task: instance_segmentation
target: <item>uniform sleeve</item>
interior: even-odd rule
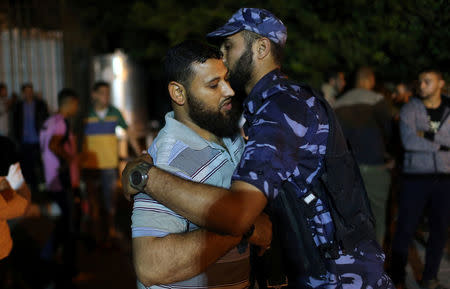
[[[283,181],[289,179],[294,180],[302,191],[307,191],[310,185],[316,176],[321,166],[323,156],[326,151],[326,144],[328,133],[328,121],[325,109],[320,105],[318,100],[308,94],[296,96],[282,93],[273,96],[255,113],[255,117],[248,130],[249,141],[246,145],[241,161],[233,176],[233,180],[240,180],[252,184],[261,190],[269,200],[276,197]]]

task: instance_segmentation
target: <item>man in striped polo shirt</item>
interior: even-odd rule
[[[184,42],[168,50],[165,62],[166,74],[173,110],[166,115],[166,125],[160,132],[148,151],[152,157],[156,166],[189,180],[225,188],[230,188],[232,174],[239,162],[245,144],[239,133],[238,123],[241,112],[240,106],[233,101],[234,92],[228,84],[228,69],[223,65],[220,50],[194,42]],[[135,197],[132,218],[133,255],[139,288],[207,288],[247,288],[249,284],[249,253],[247,241],[242,238],[216,234],[199,227],[174,212],[142,192]],[[270,245],[271,235],[271,223],[266,215],[261,215],[255,223],[255,228],[249,242],[264,247]]]

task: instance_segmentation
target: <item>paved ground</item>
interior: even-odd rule
[[[91,289],[106,288],[110,289],[121,288],[136,288],[135,279],[131,261],[130,240],[130,203],[123,199],[119,202],[117,224],[122,233],[121,238],[111,247],[107,248],[100,246],[94,247],[83,241],[79,241],[78,245],[79,251],[79,266],[81,273],[75,281],[74,288],[81,289]],[[13,258],[16,276],[20,281],[13,289],[26,289],[30,288],[43,289],[51,289],[55,287],[50,284],[42,287],[42,264],[39,260],[39,252],[50,233],[53,225],[52,221],[45,217],[22,219],[13,226],[13,234],[15,241],[15,245]],[[423,240],[418,239],[414,242],[417,254],[412,253],[408,267],[407,288],[412,289],[420,289],[414,279],[420,278],[420,273],[423,267],[424,249]],[[446,287],[450,288],[450,240],[447,244],[446,253],[442,261],[439,277]]]
[[[80,289],[93,289],[106,288],[110,289],[121,288],[136,288],[135,276],[131,262],[130,235],[130,215],[131,211],[130,204],[124,199],[119,203],[118,212],[117,225],[120,230],[120,238],[115,241],[112,245],[107,247],[101,245],[95,246],[93,242],[88,242],[84,240],[78,240],[78,265],[80,273],[74,280],[74,284],[73,288]],[[14,270],[15,280],[14,289],[55,289],[55,285],[48,281],[48,275],[52,274],[55,275],[39,258],[40,251],[49,237],[53,227],[53,221],[43,215],[39,217],[22,219],[12,224],[12,233],[14,241],[14,249],[10,259]]]
[[[407,272],[406,287],[409,289],[420,289],[420,288],[416,281],[417,278],[420,278],[420,273],[423,267],[425,253],[425,249],[423,241],[416,240],[414,243],[415,247],[416,247],[419,259],[415,261],[411,258],[407,268]],[[438,278],[441,282],[446,288],[450,288],[450,241],[448,241],[446,253],[442,259],[439,273]]]

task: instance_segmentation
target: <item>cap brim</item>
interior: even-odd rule
[[[235,27],[227,25],[225,25],[214,31],[207,34],[206,37],[210,39],[219,38],[223,38],[227,36],[232,35],[239,32],[243,30],[243,27]]]

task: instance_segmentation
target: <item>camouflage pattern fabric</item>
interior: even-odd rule
[[[296,186],[299,197],[309,191],[312,185],[317,178],[325,156],[329,126],[326,111],[315,97],[293,82],[288,80],[279,70],[274,70],[263,77],[255,86],[244,102],[246,123],[245,132],[249,139],[240,163],[233,176],[233,180],[240,180],[254,185],[265,194],[269,202],[277,197],[282,182],[286,180]],[[339,251],[340,257],[334,260],[330,259],[326,261],[327,274],[320,279],[316,279],[310,276],[290,276],[289,283],[294,288],[394,288],[393,284],[384,271],[383,267],[385,256],[380,247],[375,241],[362,242],[354,252],[345,252]],[[328,209],[320,198],[315,207],[316,215],[308,220],[316,246],[333,243],[334,226]]]
[[[232,16],[225,25],[206,35],[210,38],[222,38],[239,32],[243,30],[247,30],[268,38],[274,42],[284,47],[287,37],[287,30],[282,21],[275,16],[270,12],[264,9],[252,8],[241,8],[234,14]]]

